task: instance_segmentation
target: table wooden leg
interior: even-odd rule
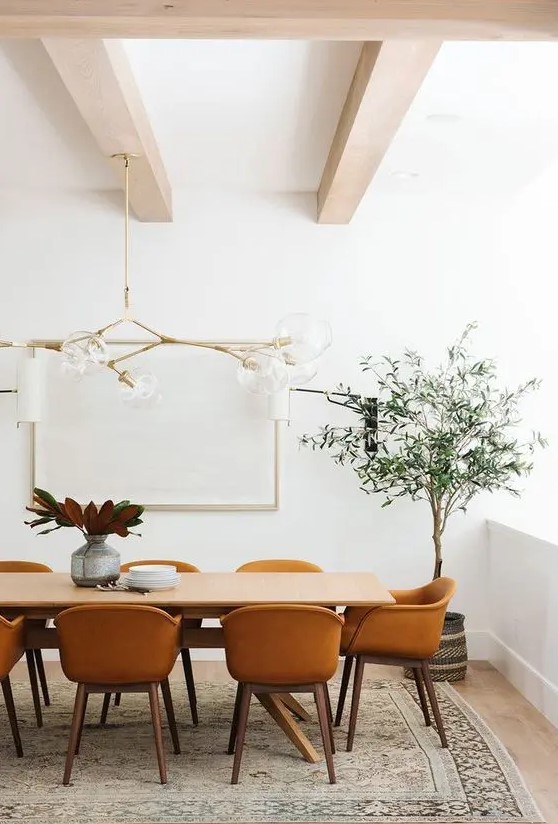
[[[321,759],[321,757],[305,734],[296,722],[282,700],[283,694],[269,694],[259,693],[255,696],[289,739],[309,763],[318,763]]]
[[[301,721],[310,721],[312,717],[302,705],[297,700],[291,693],[279,693],[277,695],[286,707]]]

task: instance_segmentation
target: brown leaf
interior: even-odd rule
[[[40,508],[26,506],[26,510],[34,513],[41,516],[47,516],[54,517],[54,514],[49,510],[44,509]]]
[[[97,521],[97,527],[99,531],[99,534],[105,534],[105,532],[112,520],[114,509],[114,504],[112,500],[108,500],[104,502],[99,511]]]
[[[55,507],[45,500],[38,495],[34,493],[33,498],[34,502],[38,504],[41,508],[49,511],[56,514],[59,514],[59,508]]]
[[[136,505],[129,505],[120,512],[115,520],[116,523],[124,524],[128,521],[137,517],[140,508]]]
[[[125,537],[129,534],[128,530],[125,525],[124,525],[119,522],[113,522],[110,528],[112,532],[120,536],[121,537]]]
[[[96,524],[98,515],[97,508],[92,500],[90,502],[85,509],[83,515],[83,524],[86,531],[89,535],[93,535],[98,534],[95,530],[96,530]]]
[[[80,504],[73,499],[66,497],[64,504],[65,513],[70,521],[80,528],[83,528],[83,512]]]

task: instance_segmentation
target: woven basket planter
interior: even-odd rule
[[[464,615],[447,611],[439,650],[434,656],[430,665],[431,674],[434,681],[441,681],[456,682],[464,679],[467,671],[467,660],[468,656],[464,624]]]
[[[434,681],[456,682],[464,679],[467,671],[467,663],[468,657],[463,615],[459,613],[447,612],[442,633],[440,648],[431,660],[430,667],[431,674]],[[413,677],[412,670],[406,670],[404,674],[408,677]]]

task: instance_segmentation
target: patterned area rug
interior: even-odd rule
[[[160,786],[151,734],[147,695],[124,695],[120,707],[111,706],[107,727],[98,726],[101,697],[91,695],[80,755],[75,760],[71,786],[63,788],[61,781],[74,693],[72,684],[51,683],[52,706],[46,709],[44,729],[35,728],[29,686],[23,682],[13,686],[25,753],[23,760],[15,757],[3,704],[0,708],[0,823],[37,824],[177,824],[181,822],[476,822],[538,822],[542,820],[509,755],[483,722],[449,685],[437,685],[451,749],[442,751],[435,730],[425,727],[411,682],[373,682],[363,689],[354,753],[345,753],[346,725],[335,730],[337,785],[328,785],[324,763],[306,764],[256,701],[252,704],[239,785],[229,785],[232,760],[226,753],[235,687],[227,684],[198,684],[200,727],[191,727],[182,682],[172,684],[183,755],[175,756],[168,745],[169,784]],[[310,739],[321,752],[318,724],[315,720],[302,724]],[[309,695],[300,698],[315,718]]]

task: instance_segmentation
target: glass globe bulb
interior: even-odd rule
[[[138,408],[145,409],[152,408],[160,404],[162,400],[158,379],[150,372],[141,368],[138,368],[125,371],[119,378],[120,384],[120,396],[123,403],[132,408]]]
[[[273,394],[288,386],[288,372],[284,361],[277,357],[277,353],[271,350],[264,350],[246,356],[239,366],[237,375],[239,383],[247,390],[252,393],[266,395]]]
[[[274,344],[280,350],[288,365],[306,364],[320,356],[331,344],[331,327],[327,321],[319,320],[306,313],[293,313],[284,317],[277,326]]]
[[[68,367],[79,371],[81,375],[86,374],[92,374],[98,371],[107,364],[109,357],[106,343],[100,335],[87,331],[78,331],[71,334],[62,344],[61,351],[64,357],[64,362]]]
[[[301,386],[310,382],[316,375],[318,371],[318,361],[316,360],[309,363],[288,366],[289,386]]]
[[[67,360],[63,360],[61,366],[61,371],[63,376],[67,379],[76,383],[80,382],[85,372],[83,365],[75,365]]]

